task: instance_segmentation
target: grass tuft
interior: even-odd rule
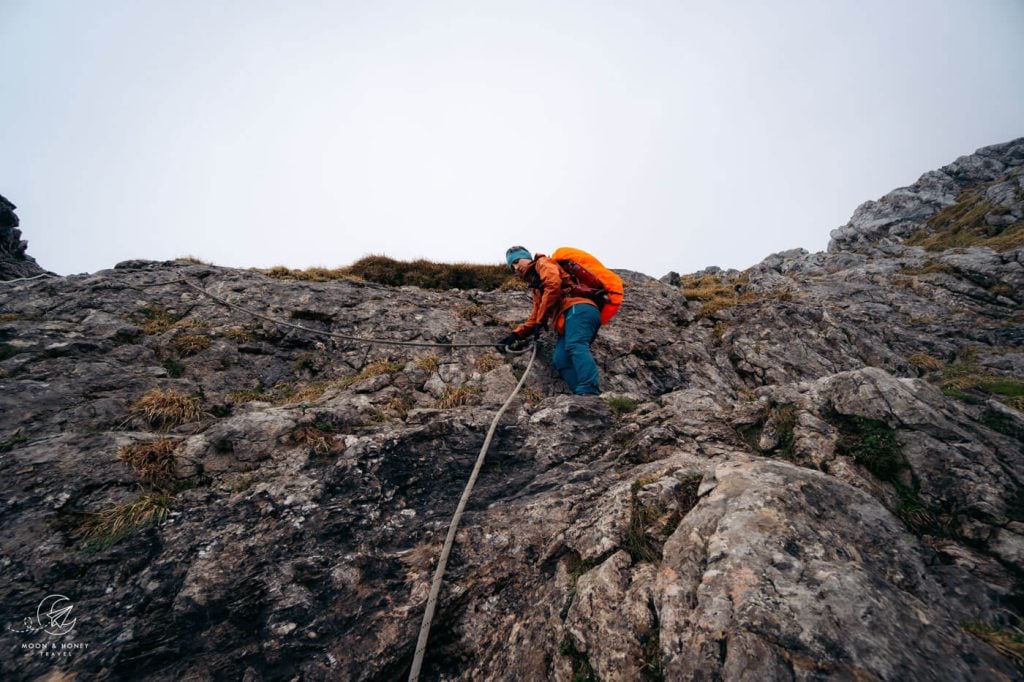
[[[665,678],[662,666],[662,657],[660,647],[660,638],[659,636],[660,628],[656,628],[653,632],[641,637],[641,668],[640,672],[643,680],[646,682],[663,682]]]
[[[798,412],[797,408],[794,404],[784,403],[775,407],[772,418],[774,419],[776,430],[779,436],[779,446],[781,450],[781,455],[787,459],[792,459],[795,452],[795,441],[794,430],[796,425]]]
[[[242,390],[229,391],[228,395],[229,401],[233,404],[242,404],[256,401],[273,402],[272,398],[268,396],[266,392],[261,389],[246,389]]]
[[[184,375],[185,370],[185,366],[180,362],[173,358],[168,358],[164,360],[163,365],[169,376],[173,378],[178,378]]]
[[[707,317],[721,310],[741,305],[771,300],[786,301],[794,300],[792,293],[784,290],[765,292],[745,291],[750,280],[747,272],[735,276],[723,275],[706,275],[699,277],[692,275],[682,276],[680,285],[682,293],[687,299],[701,301],[703,305],[696,315],[696,319]]]
[[[487,373],[502,365],[504,362],[501,357],[494,353],[487,353],[480,356],[475,360],[474,365],[480,373]]]
[[[944,367],[938,381],[943,392],[947,395],[972,403],[980,403],[986,398],[995,398],[1019,411],[1024,404],[1024,381],[1014,377],[994,374],[981,368],[976,359],[976,354],[969,350],[963,354],[962,360]]]
[[[178,317],[172,315],[162,308],[151,308],[147,307],[141,309],[144,321],[143,328],[143,332],[148,335],[153,335],[165,332],[172,328],[178,321]]]
[[[520,394],[528,405],[537,405],[544,399],[544,395],[540,390],[533,388],[524,388]]]
[[[907,266],[900,269],[899,274],[907,276],[918,276],[932,274],[949,274],[954,275],[958,274],[956,268],[948,264],[936,261],[928,261],[922,265],[914,267]]]
[[[177,447],[177,442],[168,438],[161,438],[157,440],[128,445],[120,449],[117,454],[118,459],[127,464],[142,481],[150,485],[161,487],[168,485],[174,480],[177,461],[175,451]]]
[[[211,344],[211,340],[208,336],[189,334],[180,336],[173,340],[171,344],[176,351],[182,356],[190,356],[198,353],[208,348]]]
[[[462,385],[464,386],[452,387],[447,387],[437,402],[435,406],[441,409],[451,409],[457,407],[466,405],[470,398],[477,395],[481,392],[480,388],[472,386]]]
[[[628,553],[636,563],[642,562],[653,563],[660,561],[662,557],[661,550],[647,534],[647,529],[653,525],[663,514],[663,510],[645,505],[639,500],[638,491],[644,486],[654,481],[648,479],[641,479],[634,482],[631,488],[630,511],[630,522],[625,535],[622,548]]]
[[[1017,420],[1007,414],[988,408],[984,412],[981,416],[979,421],[987,427],[995,431],[1024,442],[1024,420]]]
[[[439,357],[436,355],[430,355],[417,359],[415,363],[417,367],[431,373],[437,371],[439,364]]]
[[[789,403],[773,403],[760,411],[754,423],[737,425],[736,430],[743,440],[754,450],[766,456],[772,456],[777,450],[784,458],[792,460],[795,453],[795,437],[794,430],[796,425],[798,413],[796,405]],[[778,445],[764,450],[760,445],[762,434],[769,423],[773,424],[779,439]]]
[[[367,379],[387,374],[396,374],[400,372],[405,368],[405,364],[401,362],[394,362],[387,359],[384,359],[374,362],[366,366],[357,374],[344,377],[333,382],[336,387],[341,388],[346,388],[354,384]]]
[[[237,343],[247,343],[253,339],[253,334],[243,327],[238,326],[226,329],[221,333],[224,337]]]
[[[403,419],[407,416],[408,412],[415,406],[415,402],[408,396],[404,395],[399,396],[397,395],[391,397],[384,405],[385,410],[394,414]]]
[[[104,549],[113,545],[147,525],[158,525],[164,521],[170,509],[170,496],[146,494],[132,502],[95,513],[89,514],[82,528],[84,539],[90,549]]]
[[[1019,669],[1024,670],[1024,632],[1017,628],[1001,628],[975,622],[962,623],[962,629],[984,641],[1012,661]]]
[[[939,251],[977,246],[988,247],[1000,252],[1005,252],[1024,246],[1024,223],[1020,222],[1006,226],[991,226],[984,220],[989,213],[998,212],[998,208],[985,199],[983,190],[994,182],[984,186],[969,189],[962,192],[955,203],[944,208],[927,221],[926,225],[905,240],[905,244],[919,246],[928,251]],[[1001,177],[996,183],[1004,181]]]
[[[165,390],[157,388],[152,390],[133,404],[131,411],[134,416],[141,417],[150,425],[157,428],[172,428],[181,424],[198,420],[202,416],[201,403],[200,399],[172,389]]]
[[[291,438],[297,444],[306,446],[312,456],[321,457],[340,454],[344,450],[344,446],[337,438],[333,430],[322,425],[305,425],[297,428],[292,432]]]
[[[939,371],[945,368],[945,363],[941,360],[925,353],[915,353],[908,357],[907,361],[916,368],[925,371]]]
[[[308,281],[327,281],[341,279],[358,279],[389,286],[415,286],[427,289],[478,289],[488,291],[497,289],[516,279],[505,265],[445,264],[422,259],[409,262],[396,260],[380,255],[364,257],[347,267],[333,269],[315,268],[304,270],[293,270],[281,266],[256,271],[273,278]]]
[[[898,474],[906,465],[901,446],[894,430],[883,421],[855,415],[843,415],[833,411],[829,416],[829,420],[840,430],[840,436],[836,445],[837,453],[852,458],[867,469],[880,480],[892,482],[896,480]]]
[[[640,405],[640,401],[623,396],[608,396],[605,401],[617,416],[633,412]]]

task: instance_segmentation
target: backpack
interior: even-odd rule
[[[559,247],[550,257],[570,276],[573,286],[569,293],[571,295],[584,297],[594,301],[600,310],[601,324],[607,324],[620,309],[623,298],[623,283],[620,277],[606,267],[592,255],[582,250],[569,247]]]

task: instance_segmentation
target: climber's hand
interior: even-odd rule
[[[498,343],[496,347],[499,352],[504,353],[508,350],[508,347],[514,344],[519,341],[519,337],[515,333],[511,333],[506,336],[500,341]]]

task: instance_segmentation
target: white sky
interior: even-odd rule
[[[30,252],[44,267],[63,274],[100,270],[128,258],[166,259],[189,254],[227,266],[340,266],[371,253],[442,261],[499,262],[511,243],[548,253],[561,244],[585,248],[609,265],[659,275],[714,266],[744,268],[781,249],[824,250],[830,230],[846,222],[857,206],[979,147],[1024,136],[1024,1],[603,2],[383,2],[0,0],[0,193],[16,204]]]

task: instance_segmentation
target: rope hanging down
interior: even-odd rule
[[[531,356],[522,377],[493,419],[474,467],[450,525],[432,582],[419,634],[409,678],[409,682],[417,682],[424,656],[435,609],[448,558],[452,548],[460,520],[481,469],[499,420],[525,383],[537,353],[537,345],[533,344]]]

